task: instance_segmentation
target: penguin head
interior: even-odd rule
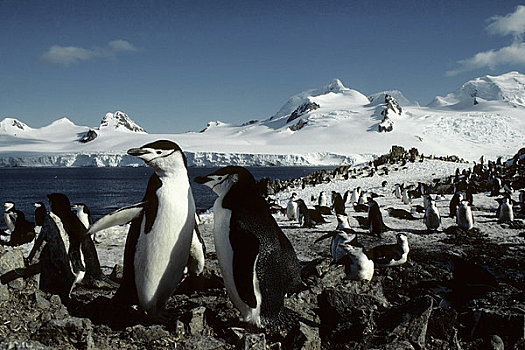
[[[397,241],[400,245],[405,243],[408,244],[408,238],[406,234],[402,233],[398,233],[397,236]]]
[[[15,205],[15,203],[11,201],[7,201],[2,205],[6,208],[5,210],[6,212],[12,209],[14,209]]]
[[[250,172],[244,168],[239,166],[227,166],[205,176],[195,177],[194,182],[205,185],[211,188],[218,196],[223,196],[227,193],[235,186],[239,184],[243,186],[246,189],[250,188],[254,189],[256,187],[255,180]]]
[[[179,169],[182,167],[187,168],[187,160],[181,148],[174,142],[167,140],[160,140],[146,144],[139,148],[128,149],[127,154],[134,156],[143,160],[146,164],[152,168],[160,175],[172,172],[174,170]]]
[[[297,193],[293,192],[291,196],[291,200],[294,201],[296,201],[298,198]]]
[[[79,212],[83,212],[85,213],[89,212],[85,209],[87,209],[87,206],[83,203],[76,203],[71,206],[71,209],[75,210],[77,213]]]
[[[71,212],[70,208],[71,206],[70,202],[68,198],[65,194],[61,193],[51,193],[53,194],[48,194],[47,196],[49,200],[51,209],[52,212],[60,217],[64,214],[69,213]]]

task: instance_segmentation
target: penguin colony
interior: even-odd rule
[[[205,250],[187,173],[187,163],[183,152],[177,144],[163,140],[128,150],[128,154],[141,159],[154,170],[142,201],[109,214],[93,224],[87,205],[80,203],[71,205],[67,196],[61,193],[48,194],[50,214],[42,202],[35,202],[35,223],[27,222],[23,213],[15,208],[15,202],[4,202],[4,220],[7,228],[0,236],[1,243],[7,245],[23,244],[37,238],[27,261],[40,260],[40,288],[69,299],[75,285],[87,278],[100,279],[102,274],[94,245],[95,233],[115,225],[130,223],[125,249],[123,281],[113,299],[123,305],[139,305],[152,319],[165,320],[165,305],[186,273],[200,275],[204,268]],[[261,196],[254,178],[244,167],[228,166],[208,175],[196,178],[195,182],[210,187],[218,196],[214,205],[214,240],[220,269],[228,295],[244,321],[258,328],[278,324],[285,312],[284,301],[286,295],[295,291],[302,285],[300,265],[292,245],[277,224],[266,200]],[[325,222],[323,215],[334,214],[338,220],[335,230],[317,239],[316,243],[331,237],[330,250],[332,264],[343,265],[347,279],[371,281],[375,268],[399,266],[407,261],[410,249],[407,234],[397,233],[395,243],[376,245],[367,249],[358,240],[358,232],[354,231],[345,210],[348,203],[356,211],[366,211],[369,234],[382,239],[390,229],[385,224],[375,194],[359,187],[346,191],[343,197],[333,190],[330,200],[324,190],[320,192],[315,209],[308,208],[304,200],[293,193],[283,211],[288,219],[308,229]],[[441,218],[436,202],[440,197],[433,198],[425,184],[414,185],[394,184],[393,193],[405,205],[411,206],[412,213],[403,209],[388,208],[390,215],[403,219],[413,219],[412,212],[424,212],[423,221],[429,231],[439,230]],[[449,207],[451,217],[455,217],[457,227],[467,231],[475,227],[472,212],[474,187],[470,184],[479,174],[457,170],[452,182],[453,194]],[[491,196],[505,195],[498,199],[497,221],[502,223],[514,221],[513,185],[502,181],[494,167],[489,164],[488,173]],[[413,199],[423,197],[422,210],[412,205]],[[524,212],[525,193],[522,189],[518,205]],[[67,246],[60,234],[61,228],[67,237]],[[372,168],[369,176],[373,177],[377,171]]]

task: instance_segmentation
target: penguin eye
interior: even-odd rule
[[[158,150],[157,149],[156,154],[160,154],[159,155],[163,152],[159,150]]]

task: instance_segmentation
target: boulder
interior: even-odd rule
[[[42,325],[35,335],[35,339],[46,345],[59,348],[64,347],[71,346],[88,350],[92,349],[96,349],[93,339],[93,330],[92,323],[87,319],[72,317],[52,320]]]

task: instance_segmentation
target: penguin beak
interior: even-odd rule
[[[213,180],[213,179],[207,176],[199,176],[194,178],[194,181],[199,184],[206,184],[208,182]]]
[[[127,151],[127,154],[137,157],[139,157],[139,158],[144,155],[150,153],[150,152],[144,149],[140,148],[132,148]]]

